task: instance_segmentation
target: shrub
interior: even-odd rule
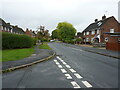
[[[26,35],[10,34],[12,33],[10,33],[2,32],[2,49],[8,49],[21,48],[29,48],[33,46],[35,44],[36,40]]]

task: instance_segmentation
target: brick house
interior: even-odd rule
[[[82,32],[83,34],[83,39],[84,43],[90,43],[88,44],[95,43],[106,43],[108,41],[108,37],[111,35],[107,34],[104,33],[108,32],[113,33],[120,32],[120,27],[117,27],[120,25],[118,21],[114,18],[114,16],[106,18],[105,14],[102,18],[102,20],[98,21],[98,19],[95,19],[95,22],[91,24]]]
[[[95,19],[95,22],[91,24],[82,32],[83,34],[83,39],[84,43],[90,43],[88,44],[96,43],[100,43],[98,44],[102,43],[106,44],[106,49],[111,50],[120,51],[120,47],[119,49],[120,43],[120,24],[114,17],[114,16],[106,18],[105,14],[102,18],[102,20]]]
[[[34,31],[30,30],[27,28],[25,34],[31,37],[36,37],[36,35]]]

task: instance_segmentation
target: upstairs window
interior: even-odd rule
[[[102,22],[98,22],[97,25],[100,26],[102,25]]]
[[[85,31],[84,34],[85,36]]]
[[[88,35],[89,35],[89,32],[85,33]]]
[[[114,29],[110,29],[110,33],[114,33]]]
[[[95,34],[95,31],[92,31],[92,35]]]

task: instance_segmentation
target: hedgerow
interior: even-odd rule
[[[9,49],[22,48],[28,48],[32,47],[35,43],[36,42],[35,39],[30,37],[26,35],[25,35],[12,34],[10,33],[2,32],[2,49]]]

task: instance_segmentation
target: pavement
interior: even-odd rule
[[[39,49],[39,45],[38,45],[33,48],[35,48],[35,52],[30,56],[20,60],[14,61],[12,61],[2,62],[2,70],[6,70],[6,69],[15,67],[27,64],[40,60],[48,57],[52,55],[53,55],[54,52],[52,50],[44,49]]]
[[[55,52],[56,50],[56,57],[53,58],[45,62],[39,63],[28,67],[13,71],[13,72],[4,73],[2,76],[2,87],[5,88],[117,88],[119,87],[118,82],[118,70],[120,67],[118,64],[119,60],[115,58],[113,58],[106,56],[98,54],[85,51],[80,48],[77,47],[79,46],[73,45],[72,47],[68,45],[66,45],[62,43],[57,43],[53,42],[48,44]]]
[[[120,59],[120,52],[116,51],[107,50],[105,49],[101,49],[92,47],[84,46],[86,45],[82,46],[76,45],[75,47],[75,45],[63,43],[63,44],[67,46],[71,47],[75,48],[74,47],[78,49],[84,50],[90,52],[99,54],[111,57],[115,58]]]

